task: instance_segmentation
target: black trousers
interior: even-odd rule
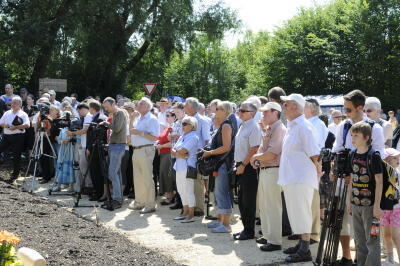
[[[104,189],[105,180],[107,175],[107,166],[104,173],[104,170],[102,164],[104,164],[107,162],[101,162],[100,155],[98,151],[94,148],[91,152],[90,157],[91,155],[90,162],[90,174],[92,181],[93,187],[95,190],[95,195],[96,197],[100,197],[103,195]]]
[[[242,221],[244,227],[244,231],[248,234],[254,236],[255,232],[254,233],[255,224],[256,206],[256,202],[258,185],[257,174],[256,170],[252,168],[249,163],[245,168],[243,175],[237,175],[238,184],[239,184],[238,203]]]
[[[125,194],[130,194],[128,193],[132,192],[134,193],[133,176],[133,164],[132,162],[133,148],[134,147],[130,146],[129,147],[128,164],[126,172],[126,185],[124,191]]]
[[[42,175],[43,179],[49,181],[53,176],[54,178],[55,172],[54,164],[55,159],[45,155],[48,155],[53,156],[52,147],[53,144],[51,142],[50,143],[46,137],[43,137],[43,154],[40,158],[40,162]]]
[[[10,147],[13,154],[13,171],[12,175],[16,176],[17,175],[19,174],[20,170],[20,164],[21,154],[24,148],[24,146],[25,134],[18,134],[8,135],[4,134],[3,138],[0,143],[0,153],[5,152]]]
[[[284,195],[283,191],[281,194],[282,200],[282,234],[285,235],[291,235],[292,233],[292,231],[288,216],[286,206]]]

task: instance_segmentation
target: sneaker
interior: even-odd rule
[[[195,221],[193,217],[188,218],[190,217],[186,217],[185,219],[180,222],[183,223],[191,223]]]
[[[215,228],[221,225],[220,221],[216,220],[216,221],[211,222],[207,224],[207,228],[212,228],[210,229]]]
[[[146,214],[150,213],[155,212],[155,208],[151,208],[145,207],[140,211],[140,214]]]
[[[52,189],[51,187],[51,192],[60,192],[61,190],[61,188],[58,184],[56,187],[55,185]]]
[[[221,224],[217,227],[212,229],[212,232],[215,233],[229,233],[231,232],[231,228],[229,227],[224,226],[226,225]]]
[[[294,254],[292,254],[285,258],[285,262],[290,263],[307,262],[312,261],[312,258],[310,250],[309,250],[305,253],[298,251]]]
[[[186,217],[184,216],[178,216],[172,219],[176,221],[181,221],[186,219]]]

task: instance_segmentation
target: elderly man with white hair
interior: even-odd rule
[[[136,119],[132,128],[130,128],[131,137],[131,141],[133,148],[133,161],[134,177],[135,201],[129,207],[135,210],[141,210],[140,213],[144,214],[154,212],[155,210],[155,197],[154,182],[152,174],[153,172],[153,161],[155,154],[155,144],[160,133],[160,124],[158,119],[150,111],[154,105],[149,98],[143,97],[139,102],[137,106],[137,111],[141,114],[140,118]]]
[[[20,161],[21,153],[24,147],[25,131],[30,125],[29,117],[25,112],[21,110],[22,104],[22,99],[18,96],[13,96],[11,103],[11,109],[4,113],[0,120],[0,125],[4,130],[4,135],[0,143],[0,153],[5,151],[7,148],[11,147],[13,154],[13,172],[9,180],[10,183],[14,181],[18,177],[20,169]]]
[[[196,132],[199,138],[198,145],[198,149],[202,149],[206,145],[207,145],[211,138],[210,131],[210,125],[206,118],[198,113],[199,108],[199,104],[198,98],[190,97],[186,99],[184,110],[186,114],[194,117],[197,121],[197,127]],[[204,186],[202,181],[204,178],[200,173],[195,181],[195,190],[196,204],[195,215],[204,215],[204,201],[205,191]]]
[[[288,123],[287,133],[283,141],[281,160],[280,164],[278,184],[283,187],[289,219],[294,234],[301,235],[300,241],[296,246],[284,250],[284,253],[290,255],[284,260],[289,263],[312,261],[311,253],[309,248],[310,242],[310,235],[312,228],[312,205],[314,190],[318,190],[319,186],[318,176],[321,176],[321,166],[318,161],[320,150],[318,145],[314,127],[304,116],[304,107],[306,102],[302,95],[298,94],[292,94],[288,96],[280,96],[284,102],[284,106]]]
[[[391,147],[393,136],[393,131],[390,123],[380,117],[381,115],[381,103],[379,99],[375,97],[368,97],[366,100],[364,108],[364,112],[367,116],[370,119],[378,123],[383,129],[385,145],[386,148]]]
[[[333,110],[331,114],[332,123],[328,125],[328,130],[334,134],[336,137],[339,126],[339,125],[342,121],[343,120],[343,116],[341,112],[342,111],[337,110]]]

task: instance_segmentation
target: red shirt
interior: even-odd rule
[[[166,126],[164,130],[160,135],[158,138],[159,142],[159,144],[164,144],[170,142],[170,140],[168,140],[168,137],[172,130],[172,127],[170,126]],[[169,153],[171,152],[171,148],[164,148],[160,149],[160,154]]]

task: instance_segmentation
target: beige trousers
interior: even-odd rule
[[[199,210],[205,213],[204,203],[205,197],[205,189],[203,181],[203,176],[199,174],[198,173],[196,181],[195,179],[194,182],[194,190],[196,207],[195,210]]]
[[[320,239],[321,222],[320,219],[320,196],[319,191],[314,189],[312,204],[312,222],[311,239],[316,240],[314,241],[319,241]]]
[[[132,156],[133,164],[134,178],[135,200],[134,207],[142,207],[155,208],[155,193],[153,175],[153,161],[155,154],[155,148],[152,146],[148,146],[140,149],[135,149]]]
[[[263,233],[263,237],[269,241],[267,242],[276,245],[282,245],[282,200],[281,196],[282,188],[281,186],[277,184],[279,177],[279,168],[270,168],[266,169],[262,169],[260,172],[257,195],[258,195],[259,209],[260,211],[261,227]]]

